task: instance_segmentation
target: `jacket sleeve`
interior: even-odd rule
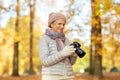
[[[70,63],[73,65],[74,65],[77,59],[77,57],[76,55],[75,57],[76,53],[73,53],[73,55],[69,56]],[[69,45],[70,45],[70,43],[68,39],[66,37],[66,44]]]
[[[38,47],[39,51],[38,49],[39,53],[40,59],[43,66],[50,66],[55,64],[59,62],[65,58],[65,56],[63,56],[61,51],[57,52],[57,50],[53,52],[55,52],[55,55],[54,53],[51,55],[49,55],[49,49],[47,41],[45,36],[40,38]]]

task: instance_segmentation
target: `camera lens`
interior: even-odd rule
[[[80,58],[84,57],[86,53],[80,48],[81,45],[77,42],[73,42],[71,45],[75,46],[73,47],[77,49],[75,51]]]
[[[85,52],[80,48],[76,48],[76,51],[75,51],[80,58],[84,57],[85,56]]]

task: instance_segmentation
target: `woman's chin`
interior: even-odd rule
[[[59,30],[61,31],[57,31],[61,33],[62,31],[63,33],[63,30]]]

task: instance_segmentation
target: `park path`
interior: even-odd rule
[[[76,74],[75,76],[75,80],[120,80],[120,73],[106,73],[105,75],[104,73],[104,78],[102,79],[98,79],[97,77],[93,77],[89,75],[85,74],[87,75],[83,74]],[[41,80],[41,79],[40,75],[27,75],[26,76],[22,76],[16,77],[8,76],[4,77],[6,76],[0,76],[0,80]]]

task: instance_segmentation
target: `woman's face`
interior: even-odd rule
[[[56,32],[63,32],[65,25],[66,21],[63,19],[59,19],[55,21],[51,24],[51,26],[52,30]]]

